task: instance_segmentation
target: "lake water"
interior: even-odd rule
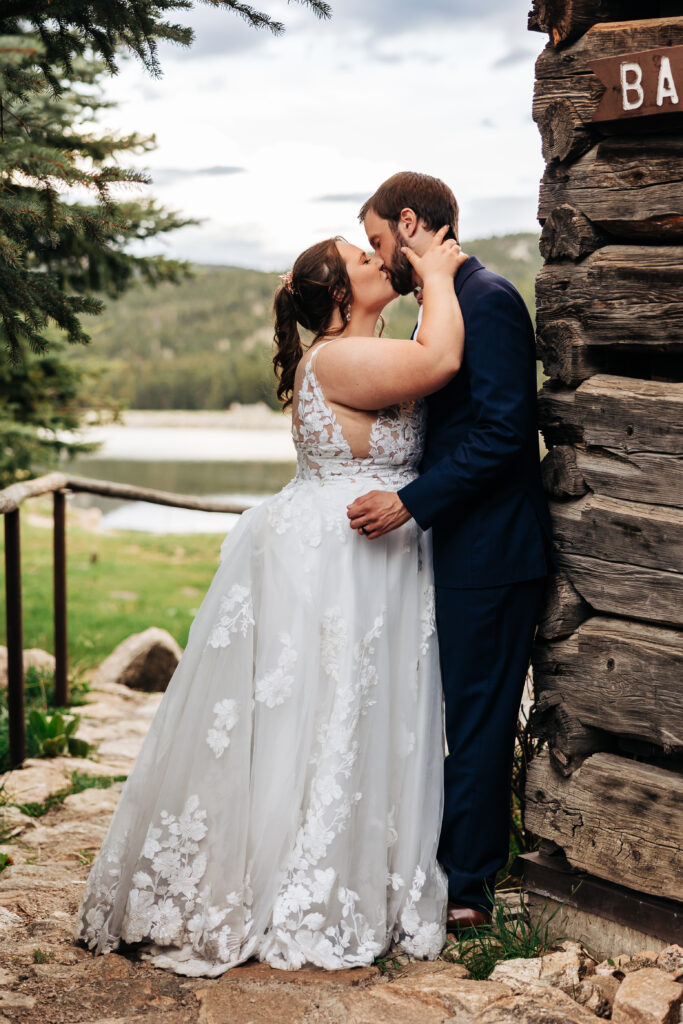
[[[283,487],[294,475],[296,468],[294,449],[288,429],[228,429],[224,428],[111,426],[91,429],[81,435],[82,439],[102,441],[102,446],[96,454],[75,459],[64,467],[70,474],[194,496],[217,497],[255,503]],[[88,494],[71,496],[70,502],[78,507],[98,507],[103,513],[99,526],[103,529],[138,530],[156,533],[227,533],[239,517],[230,514],[195,511],[156,505],[144,502],[132,502]]]

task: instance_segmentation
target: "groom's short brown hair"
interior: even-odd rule
[[[442,180],[423,173],[404,171],[395,174],[384,182],[370,198],[364,203],[359,213],[359,220],[363,223],[370,209],[379,216],[397,226],[402,208],[411,208],[417,216],[423,220],[427,229],[431,231],[437,231],[446,224],[450,224],[457,240],[459,210],[457,201],[451,189]]]

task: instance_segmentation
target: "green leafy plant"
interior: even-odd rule
[[[53,757],[61,755],[68,755],[80,757],[86,757],[90,750],[90,744],[74,735],[77,730],[81,720],[81,715],[69,715],[56,712],[53,716],[34,708],[29,714],[29,725],[40,746],[40,756]]]
[[[0,853],[0,873],[8,866],[12,865],[14,862],[12,858],[9,854],[4,853]]]
[[[54,711],[69,715],[70,709],[56,706],[54,698],[54,672],[50,669],[31,666],[25,672],[25,704],[27,716],[30,722],[30,715],[33,710],[38,710],[48,716]],[[0,773],[8,768],[9,758],[7,690],[0,690]],[[86,696],[90,688],[80,668],[76,667],[73,671],[69,681],[69,693],[70,707],[86,703]],[[42,756],[41,741],[38,734],[31,727],[27,731],[27,757]],[[0,840],[2,834],[0,824]]]
[[[533,921],[520,891],[519,898],[519,911],[513,911],[501,901],[495,903],[490,925],[471,928],[456,937],[450,936],[442,955],[446,959],[463,963],[475,979],[482,980],[488,978],[496,964],[502,961],[520,958],[528,959],[545,955],[566,937],[551,936],[550,929],[553,920],[564,904],[560,904],[553,912],[544,911]]]
[[[39,948],[33,949],[33,963],[47,963],[55,958],[55,952],[51,950],[49,951],[45,951]]]

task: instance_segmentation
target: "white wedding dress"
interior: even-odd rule
[[[345,507],[356,497],[372,489],[395,489],[414,478],[424,442],[423,403],[409,403],[381,411],[371,425],[364,454],[353,454],[335,414],[326,402],[314,369],[321,342],[299,369],[292,428],[298,455],[298,475],[279,493],[246,513],[222,544],[220,565],[190,630],[187,647],[157,711],[86,884],[74,938],[100,954],[116,949],[120,942],[141,944],[137,953],[154,964],[188,976],[216,976],[254,956],[281,970],[310,964],[333,970],[371,963],[396,943],[415,957],[436,958],[445,942],[446,881],[436,857],[442,810],[443,751],[440,684],[429,539],[413,521],[373,542],[350,530]]]

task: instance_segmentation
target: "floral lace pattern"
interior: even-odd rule
[[[421,654],[426,655],[428,650],[428,643],[430,638],[434,635],[436,628],[435,597],[435,590],[434,585],[430,584],[423,588],[423,600],[420,619],[421,630],[420,647]]]
[[[240,634],[244,639],[248,634],[249,628],[255,625],[251,593],[248,587],[236,583],[231,588],[227,596],[221,599],[219,613],[220,617],[210,633],[208,640],[208,645],[215,648],[230,646],[232,634]]]
[[[306,817],[297,834],[287,869],[287,878],[276,899],[273,915],[274,935],[266,945],[265,957],[274,967],[290,962],[300,966],[307,961],[329,969],[367,962],[381,952],[382,946],[370,924],[356,906],[361,896],[349,889],[338,886],[335,897],[342,907],[341,923],[323,928],[330,916],[330,906],[336,873],[333,868],[321,866],[335,839],[347,827],[354,804],[362,799],[362,793],[346,793],[340,781],[350,776],[359,751],[355,736],[359,717],[375,702],[369,700],[369,692],[377,682],[377,670],[372,662],[373,642],[380,634],[384,624],[384,613],[378,614],[371,628],[355,646],[353,654],[354,673],[341,675],[340,657],[348,644],[348,626],[337,607],[333,607],[324,614],[320,641],[321,663],[326,674],[337,683],[334,703],[328,719],[319,727],[315,767]]]
[[[255,683],[255,700],[266,704],[267,708],[274,708],[284,703],[291,694],[294,681],[293,669],[298,659],[298,655],[293,646],[291,637],[286,633],[280,633],[279,639],[283,646],[276,668],[266,674]]]
[[[207,733],[206,742],[212,750],[217,758],[223,754],[230,744],[229,732],[233,729],[239,720],[238,702],[234,699],[227,698],[214,705],[213,712],[215,716],[213,726]]]
[[[199,806],[199,797],[191,794],[178,817],[162,810],[159,827],[149,826],[140,860],[146,867],[135,872],[121,932],[127,942],[138,942],[150,939],[161,946],[189,944],[196,953],[203,957],[217,956],[226,963],[233,959],[250,931],[252,897],[248,877],[242,890],[224,894],[218,904],[212,903],[209,887],[198,888],[207,867],[207,852],[201,850],[201,843],[208,835],[207,812]]]
[[[371,430],[369,454],[365,457],[354,457],[333,411],[326,401],[314,369],[315,358],[322,347],[330,342],[322,342],[308,360],[298,394],[296,419],[293,423],[292,431],[298,459],[298,477],[305,479],[315,478],[326,479],[337,477],[369,476],[388,487],[399,487],[413,478],[423,450],[426,419],[424,401],[408,402],[379,411]]]

